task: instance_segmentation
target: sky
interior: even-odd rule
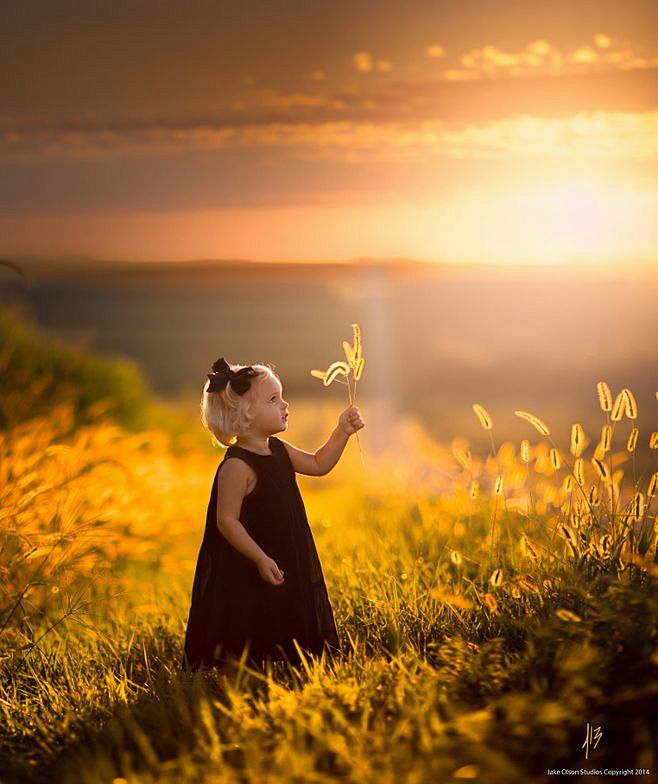
[[[210,0],[116,2],[0,0],[0,255],[73,254],[125,260],[246,259],[265,261],[338,261],[362,258],[404,258],[451,263],[596,263],[656,262],[658,243],[658,4],[653,0],[443,0]]]

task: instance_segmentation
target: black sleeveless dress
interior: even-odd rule
[[[320,563],[291,461],[283,443],[275,437],[269,437],[270,455],[261,455],[237,446],[229,447],[215,474],[207,514],[205,532],[197,562],[185,640],[184,664],[195,670],[203,666],[220,666],[229,657],[240,657],[247,643],[247,662],[252,666],[259,666],[266,660],[286,660],[298,666],[300,659],[293,643],[294,638],[302,650],[319,655],[325,646],[329,654],[339,651],[339,641]],[[229,457],[242,459],[253,469],[257,477],[256,487],[244,497],[239,518],[249,534],[284,573],[284,583],[273,586],[261,577],[255,564],[231,545],[217,527],[217,475]]]

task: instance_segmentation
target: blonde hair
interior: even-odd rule
[[[259,375],[253,379],[249,390],[242,395],[237,394],[232,390],[230,380],[222,391],[216,392],[208,392],[209,380],[205,383],[200,406],[202,423],[209,431],[218,445],[227,447],[235,443],[237,435],[244,433],[248,429],[252,419],[251,410],[254,399],[254,391],[259,382],[267,378],[278,378],[270,366],[261,364],[250,365]],[[247,366],[239,365],[230,365],[231,369],[236,372]]]

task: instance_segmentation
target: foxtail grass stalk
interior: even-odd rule
[[[349,382],[349,377],[347,378],[348,396],[350,404],[354,406],[356,405],[357,383],[356,378],[354,381],[354,391],[352,392],[351,386]],[[360,442],[358,431],[355,431],[356,440],[359,449],[362,466],[365,468],[365,463],[364,454]]]

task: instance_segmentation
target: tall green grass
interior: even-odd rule
[[[75,425],[92,422],[103,410],[110,409],[116,419],[129,428],[144,427],[144,411],[148,402],[148,390],[137,368],[127,362],[104,360],[55,340],[47,339],[10,312],[3,309],[0,313],[0,430],[33,417],[46,415],[57,404],[64,402],[72,404]]]

